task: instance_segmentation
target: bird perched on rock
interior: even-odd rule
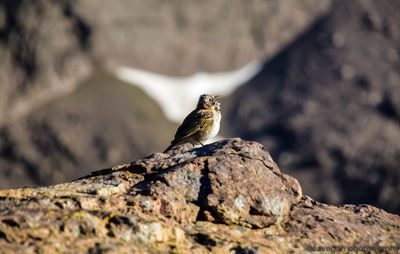
[[[213,96],[206,94],[200,95],[200,97],[195,110],[194,110],[185,118],[183,122],[179,127],[171,144],[164,152],[165,152],[176,146],[189,143],[193,146],[198,144],[203,145],[202,141],[203,142],[217,135],[220,127],[221,116],[220,111],[220,103],[218,100],[218,96]]]

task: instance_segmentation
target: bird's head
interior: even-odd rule
[[[220,102],[218,101],[219,97],[220,96],[214,96],[206,94],[204,94],[200,96],[197,106],[198,109],[213,109],[218,111],[219,113],[220,109]]]

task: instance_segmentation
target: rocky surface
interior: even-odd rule
[[[75,181],[48,187],[0,190],[0,245],[2,253],[145,253],[210,253],[302,253],[306,250],[317,250],[321,248],[371,248],[376,251],[394,252],[400,247],[400,217],[368,205],[347,205],[339,207],[322,204],[304,196],[296,179],[282,173],[263,146],[255,142],[248,142],[237,139],[229,139],[191,150],[180,148],[164,153],[156,153],[135,162],[95,172]]]
[[[395,0],[377,1],[362,0],[358,1],[336,1],[329,14],[321,18],[305,33],[265,65],[261,73],[246,85],[237,90],[233,95],[222,102],[224,119],[222,123],[227,136],[237,136],[261,142],[270,150],[271,154],[287,172],[298,178],[306,194],[325,202],[337,204],[350,203],[368,203],[395,212],[400,211],[400,167],[400,35],[399,2]]]

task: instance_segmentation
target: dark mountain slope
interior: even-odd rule
[[[65,179],[73,179],[88,173],[92,167],[105,168],[117,163],[127,162],[155,151],[161,151],[168,145],[170,137],[176,126],[165,119],[158,105],[139,89],[119,81],[107,74],[101,73],[93,76],[72,93],[50,102],[35,110],[28,117],[0,129],[0,184],[1,188],[27,185],[43,185],[61,182]]]
[[[224,124],[230,135],[256,140],[263,143],[283,168],[287,169],[299,179],[306,193],[319,200],[332,203],[369,203],[393,211],[400,210],[400,133],[400,63],[399,58],[400,46],[400,2],[395,1],[337,1],[331,13],[317,21],[313,27],[291,45],[266,64],[260,74],[224,101]]]

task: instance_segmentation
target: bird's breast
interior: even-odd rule
[[[221,115],[218,111],[213,110],[214,117],[213,120],[214,118],[212,129],[209,135],[209,138],[212,138],[216,136],[219,131],[220,127]]]

